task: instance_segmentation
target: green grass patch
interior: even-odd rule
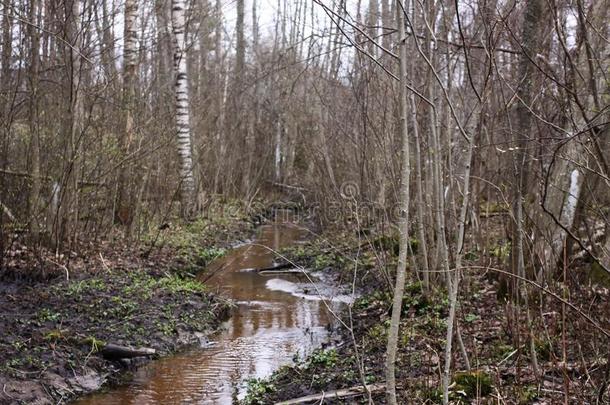
[[[468,399],[473,399],[489,395],[492,391],[492,381],[490,376],[482,370],[474,370],[467,372],[461,372],[455,373],[453,381],[455,385],[452,390],[452,393],[458,398],[462,396]]]
[[[80,296],[86,294],[90,292],[97,291],[102,292],[107,291],[108,287],[103,279],[95,278],[83,279],[85,280],[74,281],[70,282],[65,293],[66,295],[71,296]]]
[[[275,392],[276,388],[272,382],[268,380],[262,379],[257,379],[256,378],[247,380],[246,395],[241,404],[248,405],[259,405],[266,404],[265,397],[269,394]]]

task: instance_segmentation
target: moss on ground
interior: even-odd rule
[[[376,238],[369,232],[366,239],[342,231],[329,234],[287,252],[293,261],[311,269],[320,269],[350,284],[355,267],[358,272],[358,285],[363,294],[351,306],[351,321],[344,312],[344,323],[353,326],[353,341],[351,332],[345,329],[337,331],[344,343],[334,348],[327,348],[278,371],[265,381],[257,381],[257,386],[272,386],[272,390],[258,390],[257,403],[269,403],[361,385],[363,377],[367,383],[384,381],[384,362],[392,300],[386,276],[391,280],[396,263],[394,238],[384,236]],[[529,350],[515,350],[513,331],[505,323],[504,303],[497,299],[497,282],[482,274],[469,274],[461,289],[458,319],[473,370],[467,371],[456,341],[452,366],[452,380],[450,395],[452,403],[493,403],[496,394],[508,404],[526,404],[538,400],[554,403],[563,400],[561,381],[555,390],[539,390],[539,382],[531,371]],[[446,290],[441,287],[426,291],[414,272],[409,269],[411,277],[406,286],[403,301],[396,374],[399,385],[399,403],[442,403],[440,375],[442,371],[449,305]],[[561,333],[561,319],[555,311],[557,301],[547,300],[542,304],[537,300],[534,305],[545,305],[544,327],[538,318],[534,326],[538,337],[534,343],[541,366],[552,373],[557,373],[557,343],[542,336],[556,336]],[[600,351],[607,346],[596,332],[580,318],[572,316],[570,320],[569,339],[580,344],[567,346],[567,355],[576,364],[598,362]],[[570,297],[595,312],[597,321],[609,325],[607,289],[581,290],[582,296]],[[467,259],[498,262],[505,260],[511,244],[498,238],[490,240],[491,252],[477,251]],[[571,393],[577,398],[594,401],[598,394],[591,384],[580,383],[596,377],[584,375],[574,368]],[[525,319],[520,319],[518,325],[522,338],[530,335]],[[384,403],[384,393],[373,395],[375,402]],[[522,340],[520,348],[528,348],[529,342]],[[600,302],[599,306],[589,306],[588,301]],[[435,285],[442,285],[441,276]]]
[[[156,349],[158,355],[168,354],[186,345],[199,342],[195,332],[210,332],[229,314],[230,303],[210,293],[194,276],[211,261],[225,253],[230,243],[247,238],[252,234],[253,226],[245,211],[239,207],[210,218],[200,218],[188,224],[174,224],[162,230],[156,230],[146,237],[143,244],[133,247],[122,246],[115,243],[102,242],[99,250],[72,259],[69,271],[70,280],[56,279],[48,283],[27,283],[0,287],[10,288],[11,294],[0,295],[0,304],[4,309],[0,316],[0,380],[6,386],[9,394],[25,403],[43,396],[55,402],[86,392],[87,388],[78,386],[73,377],[86,374],[109,375],[110,381],[118,381],[122,379],[116,372],[124,370],[119,364],[108,361],[96,354],[107,343],[138,347],[150,347]],[[30,394],[11,390],[11,387],[25,386],[32,387]]]

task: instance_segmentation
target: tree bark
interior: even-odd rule
[[[185,31],[185,0],[172,0],[172,24],[174,36],[175,103],[176,125],[178,152],[180,160],[180,188],[181,212],[183,217],[187,217],[191,214],[191,210],[194,203],[195,183],[194,184],[193,165],[190,126],[190,111],[188,91],[187,57]]]
[[[400,114],[400,128],[402,148],[401,157],[402,168],[401,172],[399,233],[400,245],[390,324],[388,335],[386,358],[386,391],[388,403],[397,405],[395,370],[399,330],[402,308],[402,303],[406,277],[407,255],[409,247],[409,237],[410,161],[409,138],[407,121],[408,117],[407,65],[408,59],[405,29],[404,14],[400,0],[396,0],[396,19],[398,27],[398,41],[400,52],[399,56],[400,82],[400,94],[399,98]]]
[[[237,9],[236,32],[236,56],[235,79],[239,82],[245,66],[245,49],[244,24],[245,13],[244,6],[244,0],[237,0]],[[240,89],[236,89],[239,91]]]
[[[69,69],[69,81],[66,86],[69,90],[67,102],[67,111],[65,132],[67,137],[67,158],[64,166],[62,181],[57,190],[60,197],[58,207],[59,213],[58,218],[55,222],[57,227],[56,232],[56,242],[57,246],[67,239],[70,245],[76,237],[76,230],[78,219],[78,180],[79,154],[81,139],[84,132],[84,106],[82,98],[81,78],[82,70],[82,47],[83,41],[81,29],[81,13],[80,0],[73,0],[65,4],[65,14],[67,19],[66,34],[67,41],[64,47]]]
[[[29,120],[29,126],[31,141],[31,186],[29,202],[29,213],[31,237],[34,242],[38,242],[40,228],[38,215],[39,215],[41,185],[40,166],[40,142],[39,119],[39,57],[40,37],[39,30],[33,25],[29,25],[28,30],[31,44],[30,67],[29,77],[30,81]],[[30,0],[30,20],[37,24],[39,12],[40,4],[39,0]]]
[[[109,360],[118,360],[126,358],[131,358],[147,356],[151,356],[155,354],[157,350],[150,348],[134,348],[112,344],[108,343],[100,351],[103,357]]]
[[[135,90],[137,55],[137,36],[136,21],[138,8],[138,4],[137,0],[125,0],[124,28],[123,78],[123,99],[124,131],[120,136],[120,141],[122,156],[124,160],[130,155],[135,137],[134,117],[135,103]],[[132,220],[133,222],[134,196],[132,189],[128,183],[131,179],[132,166],[130,164],[119,171],[117,209],[116,216],[125,227],[127,231],[127,235],[130,235]]]
[[[523,206],[523,199],[527,192],[528,173],[529,161],[526,151],[530,137],[531,118],[529,110],[532,99],[532,83],[535,67],[529,60],[535,58],[540,42],[539,31],[542,9],[542,0],[527,0],[525,7],[525,12],[522,29],[522,36],[521,40],[523,50],[519,60],[518,75],[520,83],[517,89],[518,103],[515,109],[516,125],[513,140],[516,147],[513,162],[516,181],[513,185],[513,199],[512,203],[513,223],[511,229],[511,272],[516,275],[522,276],[525,270],[521,268],[519,256],[523,256],[522,233],[523,224],[516,222],[518,218],[522,218]],[[518,291],[516,279],[508,280],[510,295],[514,298]]]
[[[231,135],[232,145],[235,145],[231,150],[231,162],[236,162],[240,160],[240,155],[245,152],[246,156],[250,153],[246,147],[249,140],[248,129],[246,125],[248,118],[247,109],[244,104],[244,98],[243,94],[244,90],[245,62],[246,44],[244,31],[245,29],[245,7],[244,0],[237,0],[236,39],[236,60],[233,74],[232,93],[233,99],[231,115],[234,119],[235,124],[232,128]],[[245,177],[249,176],[246,163],[243,167],[236,168],[233,172],[233,176],[237,176],[241,175],[243,185]]]

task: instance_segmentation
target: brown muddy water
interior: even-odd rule
[[[252,270],[272,266],[277,257],[274,251],[280,248],[302,243],[307,235],[307,231],[291,223],[277,222],[271,225],[262,226],[256,239],[251,243],[241,245],[211,264],[201,277],[213,276],[205,282],[211,290],[217,290],[235,301],[237,305],[233,315],[216,334],[212,335],[209,342],[185,352],[152,362],[136,371],[132,382],[128,385],[83,398],[75,403],[80,405],[173,404],[229,404],[245,396],[245,384],[248,379],[266,377],[283,365],[290,364],[296,356],[303,357],[330,339],[329,332],[337,323],[333,313],[338,314],[351,297],[339,294],[337,289],[318,279],[315,285],[302,274],[269,273],[261,274]]]

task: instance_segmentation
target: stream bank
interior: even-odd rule
[[[262,205],[248,211],[237,203],[219,215],[198,218],[192,222],[168,224],[152,229],[137,246],[127,246],[119,239],[89,243],[76,252],[67,252],[57,258],[54,253],[42,251],[35,254],[24,244],[14,243],[9,254],[11,259],[0,279],[0,362],[0,404],[51,404],[62,403],[109,385],[115,385],[130,379],[133,371],[148,359],[117,362],[104,359],[99,353],[107,343],[133,347],[147,347],[155,350],[154,359],[204,341],[230,313],[230,302],[204,287],[193,276],[213,260],[223,255],[237,241],[246,241],[264,218],[266,210]],[[37,278],[41,273],[46,273],[44,281]]]
[[[232,315],[221,326],[218,332],[211,334],[206,344],[194,346],[187,350],[151,363],[138,369],[130,383],[77,401],[76,405],[122,405],[135,404],[158,405],[183,403],[229,405],[246,398],[247,382],[267,377],[280,367],[291,364],[295,359],[308,357],[316,348],[337,343],[333,340],[338,323],[336,317],[353,298],[345,290],[320,274],[292,267],[280,259],[282,250],[288,247],[297,247],[306,242],[310,235],[309,230],[297,221],[293,221],[278,212],[274,220],[258,227],[254,240],[234,248],[224,256],[215,260],[197,277],[205,283],[207,289],[231,300],[235,305]]]
[[[528,341],[515,345],[515,327],[506,322],[507,305],[498,298],[498,280],[489,269],[502,267],[508,258],[502,251],[506,243],[501,232],[488,235],[491,249],[486,252],[477,250],[470,244],[466,245],[465,266],[472,266],[460,293],[459,324],[471,364],[469,371],[458,348],[454,351],[452,362],[453,377],[449,395],[451,403],[460,404],[474,403],[535,404],[563,403],[563,384],[570,383],[570,403],[607,403],[610,399],[607,351],[608,341],[575,312],[567,312],[566,341],[582,343],[561,348],[562,323],[559,302],[534,291],[531,299],[540,307],[535,322],[534,343],[539,364],[544,374],[538,377],[532,372]],[[364,382],[373,389],[372,398],[378,404],[386,403],[384,388],[384,362],[392,301],[391,286],[398,253],[398,237],[391,232],[361,231],[328,228],[323,234],[307,243],[284,252],[291,260],[303,267],[324,272],[345,284],[351,284],[355,276],[355,286],[362,294],[343,315],[344,326],[338,329],[341,343],[318,350],[290,366],[284,367],[268,378],[251,381],[248,394],[242,405],[287,403],[316,404],[367,403],[366,395],[345,389],[361,388]],[[403,302],[396,370],[398,402],[402,404],[442,404],[440,386],[449,305],[446,291],[439,287],[426,291],[414,270],[415,257],[409,257],[409,274]],[[609,290],[598,285],[585,286],[583,282],[579,295],[570,297],[570,303],[588,314],[607,330],[610,326]],[[516,324],[522,339],[529,334],[523,312]],[[497,219],[489,218],[490,229],[502,229]],[[417,254],[418,241],[413,238],[410,249]],[[562,364],[562,349],[568,361]]]

